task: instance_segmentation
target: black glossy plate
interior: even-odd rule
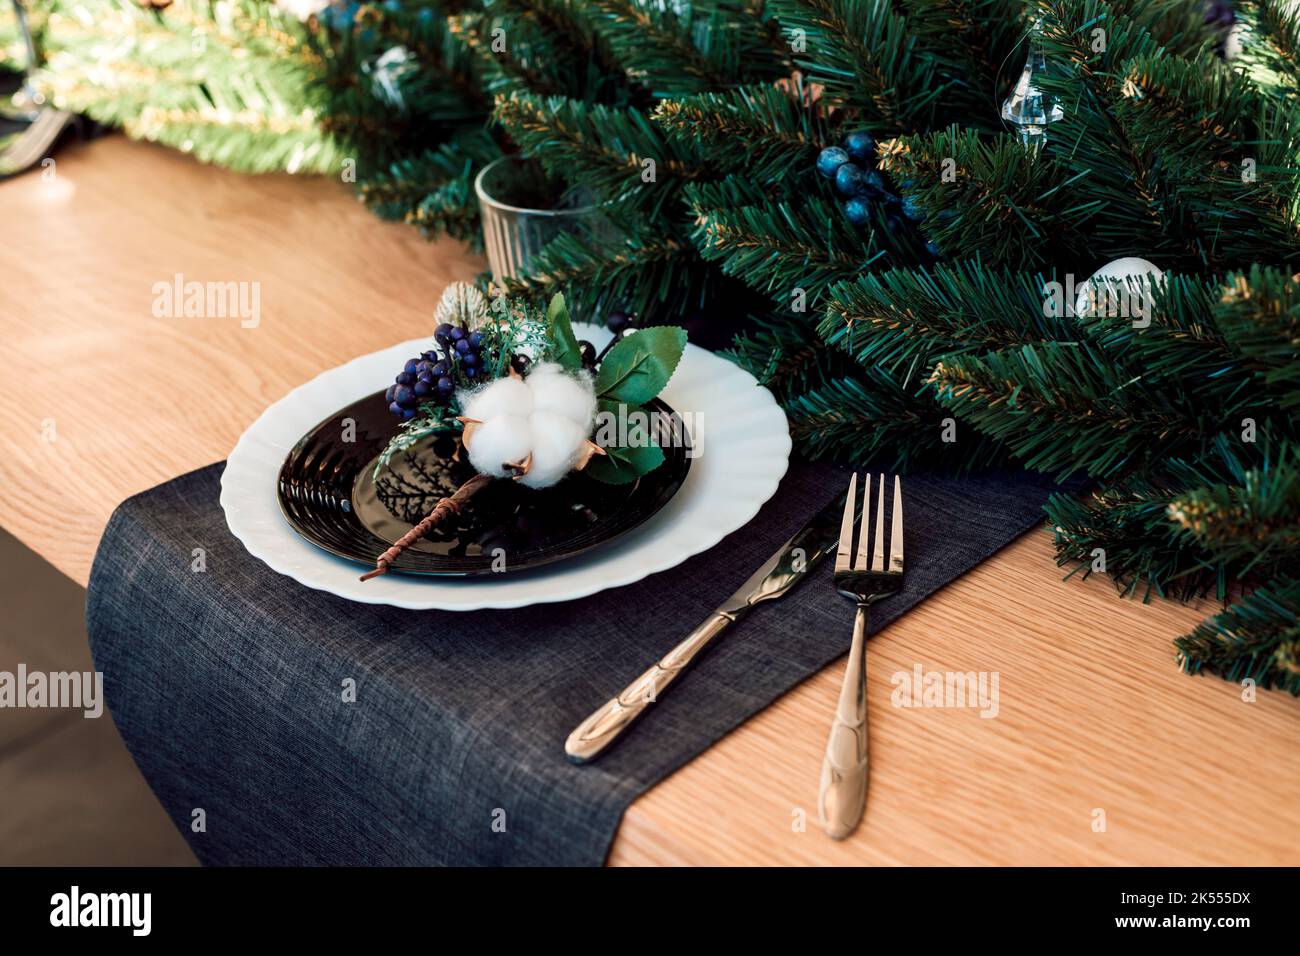
[[[279,472],[278,495],[281,509],[291,526],[308,541],[338,556],[372,568],[377,557],[475,472],[467,460],[456,460],[457,440],[451,433],[428,439],[399,455],[372,481],[375,460],[399,429],[399,420],[388,411],[381,391],[337,412],[311,430],[292,449]],[[690,465],[683,429],[677,429],[678,442],[662,441],[667,460],[655,471],[628,485],[609,485],[575,472],[547,490],[528,489],[508,480],[497,480],[478,492],[461,515],[401,554],[390,570],[421,575],[450,576],[515,573],[581,554],[626,534],[660,510],[681,487]],[[646,408],[671,415],[671,408],[656,400]]]

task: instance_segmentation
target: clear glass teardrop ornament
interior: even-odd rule
[[[1046,141],[1046,131],[1049,124],[1060,120],[1065,116],[1062,107],[1038,86],[1040,79],[1047,69],[1047,62],[1041,43],[1040,20],[1035,20],[1029,29],[1028,38],[1029,51],[1025,65],[1015,86],[1002,106],[1001,117],[1016,126],[1022,142],[1027,146],[1038,147]]]

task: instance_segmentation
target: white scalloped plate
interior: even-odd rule
[[[362,584],[358,565],[330,555],[301,538],[282,516],[277,498],[278,473],[286,456],[302,435],[340,408],[379,389],[410,356],[428,347],[428,339],[416,339],[361,357],[319,375],[269,407],[244,433],[226,462],[220,499],[230,529],[255,558],[304,585],[355,601],[417,609],[468,610],[517,607],[575,599],[634,582],[710,548],[749,521],[775,492],[786,470],[791,446],[786,418],[769,391],[736,365],[691,344],[661,397],[677,411],[694,413],[688,420],[693,445],[700,448],[682,487],[663,509],[631,533],[592,552],[519,577],[444,579],[388,574]],[[577,324],[575,332],[600,347],[610,337],[607,329]]]

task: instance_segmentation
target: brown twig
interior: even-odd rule
[[[459,513],[472,496],[492,480],[492,475],[478,474],[465,482],[449,497],[442,498],[431,512],[376,559],[376,568],[360,577],[362,582],[383,574],[403,551],[422,538],[448,517]]]

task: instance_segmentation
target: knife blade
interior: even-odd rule
[[[779,599],[805,579],[816,566],[837,548],[845,494],[835,497],[758,568],[743,585],[688,636],[617,695],[609,700],[574,729],[565,742],[566,756],[575,763],[587,763],[600,755],[646,712],[651,704],[702,655],[715,639],[759,603]]]

